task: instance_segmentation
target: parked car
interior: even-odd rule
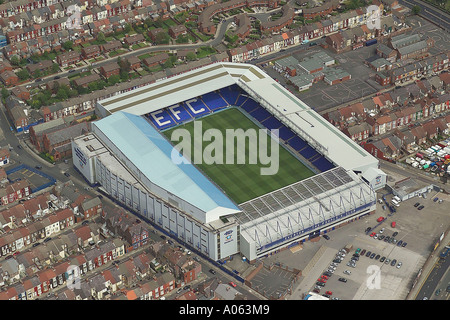
[[[372,253],[373,252],[369,251],[366,253],[366,257],[369,257]]]
[[[388,258],[387,257],[384,263],[386,264],[389,264],[391,260]]]
[[[38,169],[42,169],[42,166],[40,165],[36,165],[35,168]]]
[[[213,269],[209,269],[209,272],[212,274],[216,274],[216,271]]]
[[[402,262],[399,262],[396,267],[396,268],[400,269],[402,265]]]
[[[363,249],[361,252],[361,256],[362,256],[366,253],[366,249]]]
[[[396,258],[395,260],[394,258],[391,262],[391,266],[395,266],[397,262]]]
[[[331,296],[332,294],[332,292],[330,291],[326,291],[326,294]]]
[[[378,238],[380,240],[382,240],[386,237],[384,235],[380,235]]]
[[[403,242],[401,246],[404,247],[406,247],[407,243],[408,242]]]
[[[417,207],[421,204],[418,202],[414,204],[414,207]]]
[[[375,261],[376,260],[380,259],[380,255],[378,253],[375,257]]]
[[[380,258],[380,262],[384,262],[386,258],[384,256]]]
[[[398,234],[398,232],[394,232],[392,236],[392,237],[396,237]]]
[[[370,234],[370,237],[374,237],[376,234],[377,233],[373,232]]]
[[[383,228],[378,232],[381,234],[384,232],[385,228]]]
[[[339,278],[338,280],[345,283],[347,282],[347,279],[345,278]]]
[[[71,175],[67,172],[66,172],[63,174],[67,177],[69,177]]]
[[[325,285],[325,283],[320,282],[316,282],[316,285],[322,287],[326,286]]]
[[[343,273],[349,275],[351,274],[351,271],[347,270],[344,270]]]
[[[439,199],[440,198],[436,197],[433,199],[433,202],[437,202]]]
[[[330,237],[327,235],[323,235],[323,238],[327,239],[325,240],[330,240]]]
[[[418,207],[418,210],[421,210],[425,207],[422,205]]]
[[[374,253],[373,252],[370,256],[370,259],[373,259],[374,258],[376,254]]]
[[[380,222],[384,221],[385,218],[380,216],[377,220],[377,222]]]
[[[32,247],[36,247],[40,245],[42,243],[38,242],[36,244],[35,242],[32,246]]]
[[[234,287],[238,286],[233,282],[229,282],[229,285],[233,287]]]
[[[53,240],[51,239],[53,238],[49,237],[45,239],[44,242],[47,242]]]

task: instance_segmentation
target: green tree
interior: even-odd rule
[[[98,43],[106,43],[106,41],[105,36],[103,32],[99,32],[97,35],[96,39]]]
[[[59,65],[57,63],[53,63],[51,68],[51,72],[54,73],[56,73],[60,71]]]
[[[71,50],[72,48],[73,50],[73,41],[67,41],[63,43],[62,47],[67,51]]]
[[[197,59],[197,55],[193,52],[188,52],[186,55],[186,60],[189,61],[193,61]]]
[[[3,99],[5,99],[10,95],[9,91],[5,88],[3,87],[1,90],[1,95]]]
[[[28,71],[25,69],[23,69],[19,71],[18,70],[17,75],[21,81],[29,79],[30,76]]]
[[[417,5],[416,5],[412,7],[412,12],[414,15],[418,15],[421,11],[421,7]]]
[[[15,55],[11,57],[10,60],[11,64],[15,66],[19,66],[20,60],[18,56],[16,55]]]

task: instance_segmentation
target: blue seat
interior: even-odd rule
[[[258,121],[261,122],[271,117],[271,115],[267,110],[262,107],[259,106],[251,112],[250,113],[251,116]]]
[[[240,91],[238,86],[234,85],[233,86],[227,87],[220,90],[220,93],[227,103],[231,105],[235,105],[239,95],[240,95]]]
[[[186,122],[187,121],[192,119],[192,117],[190,113],[186,110],[182,104],[178,104],[178,105],[171,106],[167,108],[168,113],[170,113],[172,118],[178,123]]]
[[[202,96],[202,100],[211,111],[215,111],[224,108],[228,106],[228,104],[219,94],[214,92],[210,92]]]
[[[191,99],[189,100],[184,102],[184,106],[190,115],[194,118],[207,114],[211,112],[209,108],[199,99]]]
[[[258,107],[259,107],[259,104],[255,101],[250,98],[249,98],[240,106],[248,113],[250,113]]]
[[[279,135],[280,139],[285,140],[283,141],[287,141],[296,135],[295,134],[295,133],[285,126],[281,126],[283,127],[279,128]]]
[[[176,125],[176,122],[167,111],[166,109],[162,109],[164,110],[159,110],[151,113],[147,115],[147,116],[155,126],[157,129],[161,130],[166,129],[172,126]]]
[[[243,103],[247,101],[247,99],[250,99],[247,96],[239,95],[236,101],[235,105],[239,107],[241,107]]]
[[[271,117],[261,122],[266,128],[270,130],[275,129],[277,129],[284,125],[279,121],[279,120],[272,116]]]
[[[328,171],[329,170],[335,167],[334,164],[329,161],[329,160],[322,156],[323,157],[320,157],[312,163],[314,166],[322,172]]]
[[[306,159],[310,159],[312,157],[317,154],[317,151],[310,146],[308,145],[307,147],[299,151],[302,156]]]
[[[303,140],[300,137],[296,136],[294,137],[288,141],[288,143],[294,150],[299,151],[308,146],[308,144]]]

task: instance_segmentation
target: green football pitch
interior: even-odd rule
[[[270,164],[263,164],[258,160],[256,164],[249,163],[250,156],[249,143],[245,144],[246,159],[245,164],[238,164],[236,160],[231,164],[216,164],[209,164],[194,162],[199,169],[226,193],[229,198],[239,204],[309,177],[315,174],[288,151],[281,146],[277,145],[279,156],[277,160],[279,165],[277,173],[272,175],[261,175],[261,168],[268,168]],[[226,136],[225,129],[242,129],[245,131],[249,129],[260,129],[259,127],[236,108],[230,108],[200,119],[202,127],[202,133],[209,129],[218,129],[222,133],[224,142]],[[194,143],[194,122],[189,122],[175,128],[169,129],[163,133],[171,141],[172,131],[181,128],[187,129],[190,133],[191,145],[191,154],[193,155],[196,147],[201,149],[202,155],[205,148],[212,142],[203,140],[202,145]],[[269,138],[267,134],[268,152],[265,153],[270,157],[271,153]],[[176,147],[182,140],[172,141]],[[235,156],[237,152],[237,146],[235,146]]]

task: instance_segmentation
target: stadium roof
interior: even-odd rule
[[[324,119],[307,105],[274,80],[258,67],[249,64],[221,62],[223,63],[216,63],[156,82],[152,84],[98,102],[98,107],[104,116],[120,111],[138,115],[144,115],[178,103],[234,84],[238,85],[251,95],[254,99],[270,111],[320,152],[336,164],[348,170],[364,171],[369,167],[378,166],[378,160]]]
[[[206,217],[203,222],[207,222],[218,219],[222,215],[235,213],[241,211],[232,201],[228,199],[220,189],[208,179],[192,164],[177,164],[170,158],[174,149],[168,140],[157,131],[145,118],[123,112],[118,112],[110,116],[95,122],[94,126],[107,136],[108,138],[135,167],[142,174],[153,183],[195,206],[206,213],[210,213],[211,218]]]

